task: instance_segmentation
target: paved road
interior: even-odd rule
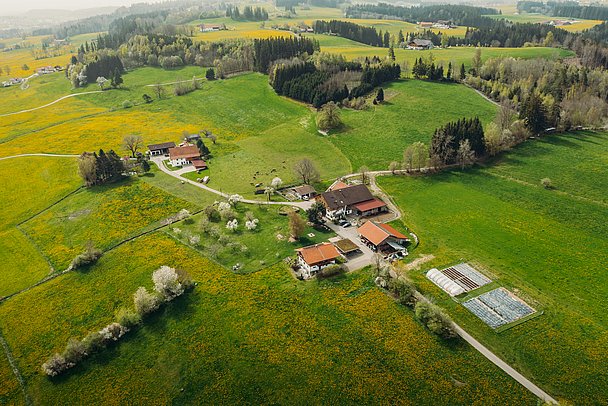
[[[47,107],[59,102],[65,99],[82,95],[98,93],[102,93],[101,89],[100,91],[92,91],[76,93],[67,95],[59,98],[51,102],[41,106],[29,109],[22,110],[15,112],[10,113],[0,114],[0,117],[2,117],[14,115],[33,111]]]
[[[180,176],[181,174],[193,171],[194,169],[192,166],[186,167],[176,171],[172,171],[165,167],[162,161],[166,158],[157,156],[151,158],[151,161],[155,163],[160,170],[167,174],[180,180],[180,181],[188,183],[212,193],[216,194],[225,198],[229,198],[231,194],[221,192],[206,185]],[[311,207],[313,203],[312,201],[290,202],[280,202],[261,200],[242,199],[241,202],[249,204],[278,205],[285,205],[298,207],[301,209],[306,210]]]

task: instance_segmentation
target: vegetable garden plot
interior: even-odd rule
[[[501,287],[474,298],[463,303],[464,306],[488,325],[495,329],[503,325],[508,324],[535,313],[535,310],[528,305],[522,300],[506,289]]]

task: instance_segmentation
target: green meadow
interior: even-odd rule
[[[3,333],[17,360],[34,403],[56,402],[74,396],[82,403],[128,403],[136,399],[140,402],[193,404],[208,403],[250,404],[275,403],[378,403],[400,402],[468,404],[472,401],[488,404],[535,404],[535,398],[467,345],[446,345],[427,333],[412,317],[410,312],[399,306],[372,285],[370,273],[364,271],[329,281],[305,283],[294,280],[282,264],[248,275],[237,275],[217,265],[169,237],[156,233],[126,244],[110,252],[86,273],[72,272],[5,302],[0,307],[0,323]],[[86,360],[67,375],[56,379],[49,379],[41,374],[40,365],[46,357],[64,346],[69,337],[78,337],[109,322],[116,308],[130,303],[132,294],[139,286],[151,286],[151,271],[163,264],[180,267],[191,273],[197,283],[194,290],[146,320],[144,327],[127,335],[120,343]],[[19,393],[12,392],[9,401],[19,402]]]
[[[605,299],[608,294],[608,279],[605,271],[608,260],[608,205],[605,200],[606,158],[608,151],[608,136],[604,133],[579,133],[575,135],[551,136],[541,140],[527,142],[488,168],[475,168],[465,172],[451,171],[427,177],[388,177],[380,179],[380,184],[402,209],[404,222],[419,235],[421,243],[416,252],[420,254],[434,254],[436,259],[421,270],[409,272],[423,291],[434,296],[459,323],[519,370],[554,396],[583,404],[602,403],[608,391],[605,366],[608,359],[608,341]],[[424,277],[424,271],[434,266],[446,266],[462,260],[475,262],[502,285],[511,289],[533,306],[544,312],[541,316],[498,334],[455,302]],[[540,185],[540,178],[552,178],[556,189],[547,190]]]

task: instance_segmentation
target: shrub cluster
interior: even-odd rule
[[[427,327],[430,331],[444,339],[452,339],[458,337],[453,324],[450,318],[435,305],[425,301],[418,301],[415,306],[415,315],[417,319]]]
[[[341,265],[330,265],[320,270],[317,274],[317,278],[319,279],[323,279],[332,277],[343,274],[345,271],[344,267]]]
[[[144,316],[157,310],[163,302],[168,302],[181,295],[193,286],[192,279],[186,271],[173,269],[167,266],[162,266],[153,272],[152,279],[154,283],[154,292],[148,292],[145,287],[139,287],[133,296],[134,308],[120,308],[116,313],[116,320],[100,330],[88,333],[81,341],[71,337],[62,353],[55,353],[42,365],[42,369],[45,374],[52,377],[56,376],[75,366],[86,357],[105,348],[112,343],[116,342],[128,332],[140,325]]]
[[[72,260],[71,265],[71,269],[79,269],[93,264],[103,255],[102,251],[96,248],[90,243],[88,243],[86,248],[84,252],[78,255]]]

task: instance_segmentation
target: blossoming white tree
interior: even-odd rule
[[[272,179],[270,186],[275,189],[279,189],[282,184],[283,183],[281,178],[277,177],[276,177]]]
[[[251,220],[247,220],[245,223],[245,228],[248,230],[252,230],[256,229],[259,222],[260,221],[256,218],[255,218]]]
[[[169,301],[180,295],[184,292],[184,288],[179,281],[179,277],[175,269],[167,266],[162,266],[152,274],[152,279],[154,283],[154,289],[165,297],[165,301]]]
[[[231,231],[234,232],[236,231],[238,227],[238,223],[237,219],[233,219],[233,220],[228,221],[226,225],[226,228]]]

